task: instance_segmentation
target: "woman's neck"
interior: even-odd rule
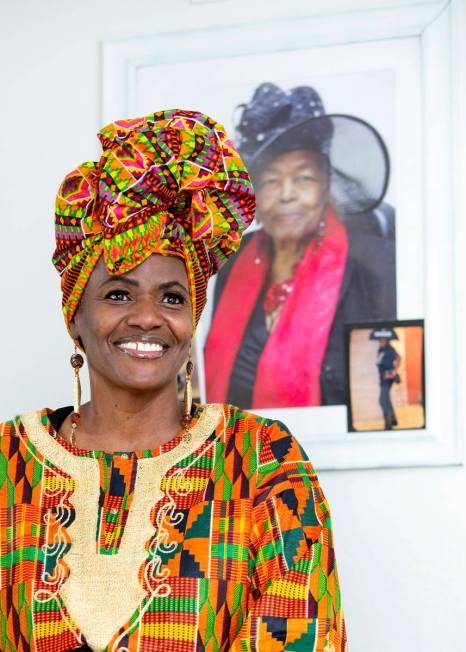
[[[80,423],[76,431],[76,444],[79,448],[111,452],[116,451],[132,451],[156,448],[171,440],[182,429],[181,422],[182,413],[177,394],[176,379],[172,384],[155,393],[129,392],[121,388],[109,387],[91,382],[91,401],[82,406]],[[60,434],[69,440],[71,429],[70,418],[67,418],[60,430]]]
[[[270,280],[271,283],[280,283],[293,277],[293,271],[295,267],[302,259],[311,238],[308,236],[300,240],[273,240],[273,258],[271,267]]]

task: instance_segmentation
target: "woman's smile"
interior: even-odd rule
[[[152,360],[160,358],[168,351],[169,347],[167,344],[159,340],[154,340],[141,337],[141,338],[130,337],[132,338],[123,338],[115,342],[115,347],[126,355],[136,358],[146,360]]]
[[[272,220],[278,222],[299,222],[303,220],[307,220],[308,218],[306,214],[302,212],[291,212],[289,213],[285,212],[281,212],[273,215]]]

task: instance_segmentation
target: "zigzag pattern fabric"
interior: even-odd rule
[[[201,113],[176,109],[157,112],[145,117],[115,122],[102,129],[98,135],[104,152],[99,161],[83,163],[65,177],[57,194],[55,215],[56,249],[52,261],[62,277],[63,309],[67,325],[72,320],[90,275],[101,255],[110,274],[125,274],[154,253],[179,256],[186,262],[193,313],[193,333],[205,304],[207,281],[238,248],[242,233],[253,220],[255,208],[254,192],[248,172],[223,126]]]
[[[109,454],[74,449],[54,432],[48,409],[17,418],[0,427],[0,538],[1,570],[0,647],[3,652],[65,652],[85,646],[107,652],[213,652],[346,651],[346,635],[333,544],[330,511],[313,468],[299,444],[282,423],[255,416],[228,405],[198,405],[190,425],[191,441],[184,431],[162,447],[151,451]]]

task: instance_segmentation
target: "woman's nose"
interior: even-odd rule
[[[140,297],[132,303],[131,307],[127,316],[127,322],[129,326],[135,326],[145,330],[151,330],[161,326],[163,323],[163,315],[162,308],[152,296],[148,296],[146,297]]]
[[[291,201],[296,198],[296,189],[294,184],[292,178],[288,177],[284,177],[280,185],[280,201],[284,203]]]

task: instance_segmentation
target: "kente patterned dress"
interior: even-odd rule
[[[225,404],[195,405],[188,433],[183,429],[173,440],[154,450],[112,454],[75,448],[60,438],[52,424],[54,412],[48,409],[18,417],[0,426],[0,537],[1,571],[0,646],[2,652],[61,652],[79,649],[110,652],[281,651],[346,652],[346,636],[332,538],[329,509],[315,473],[302,448],[282,423],[264,418]]]

